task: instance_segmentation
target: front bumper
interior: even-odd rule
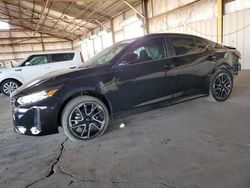
[[[58,133],[58,127],[57,118],[58,116],[57,99],[56,99],[52,97],[48,99],[46,99],[39,103],[35,104],[31,106],[18,106],[18,105],[14,97],[12,97],[11,100],[11,104],[12,118],[15,132],[25,135],[45,135],[49,134]]]

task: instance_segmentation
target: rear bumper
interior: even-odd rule
[[[233,67],[233,73],[234,75],[238,75],[239,71],[241,71],[241,64],[238,62],[234,64]]]
[[[14,131],[20,134],[27,135],[45,135],[49,134],[58,133],[58,129],[57,118],[58,111],[56,107],[57,106],[52,104],[54,103],[49,103],[52,101],[44,103],[43,101],[43,106],[39,105],[35,105],[29,108],[25,107],[19,107],[15,106],[12,102],[12,118],[14,127]],[[52,105],[47,105],[50,104]]]

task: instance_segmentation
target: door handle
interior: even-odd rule
[[[170,70],[175,68],[177,67],[173,64],[167,65],[169,64],[165,64],[164,67],[166,70]]]
[[[15,69],[15,71],[22,71],[22,69]]]

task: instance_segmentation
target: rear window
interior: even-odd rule
[[[67,61],[73,60],[75,54],[73,53],[59,53],[55,54],[52,54],[52,62],[56,62]]]
[[[171,38],[171,41],[176,54],[177,55],[181,55],[189,53],[196,52],[197,50],[195,42],[192,38]]]
[[[209,46],[212,46],[214,48],[220,49],[224,48],[222,45],[212,41],[208,40],[207,41]]]

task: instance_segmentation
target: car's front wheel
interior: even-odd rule
[[[63,111],[62,116],[62,125],[66,135],[73,141],[79,141],[88,140],[96,137],[102,135],[105,131],[109,123],[109,113],[107,108],[103,102],[96,98],[89,96],[81,96],[73,99],[66,105]]]
[[[10,79],[3,81],[1,85],[1,91],[4,95],[9,96],[10,96],[10,94],[14,92],[21,84],[18,82],[14,80]]]
[[[226,100],[230,95],[232,91],[233,85],[233,78],[231,74],[227,70],[223,69],[219,69],[212,75],[209,87],[209,99],[213,101],[220,102],[222,102]]]

